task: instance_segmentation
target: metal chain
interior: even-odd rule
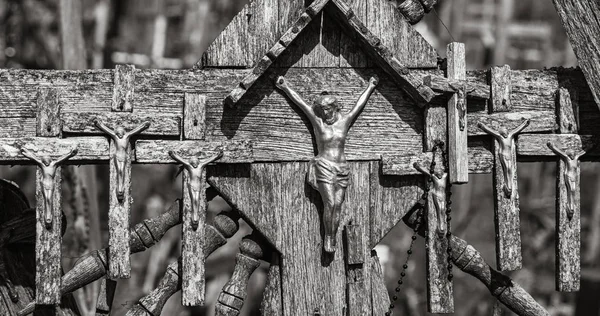
[[[395,292],[388,310],[385,314],[385,316],[391,316],[401,288],[408,267],[408,263],[413,252],[412,250],[420,228],[424,221],[427,201],[432,183],[432,179],[428,178],[425,190],[420,199],[415,207],[419,209],[416,223],[409,248],[407,251],[407,256],[402,268],[402,269]],[[447,232],[446,236],[448,241],[447,253],[448,253],[448,279],[450,282],[453,278],[452,272],[453,266],[451,260],[451,255],[452,249],[450,246],[451,230],[451,190],[452,184],[448,182],[446,191],[447,199],[447,206],[446,210],[447,220]],[[437,151],[440,150],[442,153],[442,158],[445,170],[448,171],[449,169],[447,153],[444,149],[444,142],[439,142],[434,145],[433,150],[432,161],[430,167],[430,175],[434,174],[436,164],[435,160]],[[425,246],[427,250],[427,242],[429,238],[427,230],[424,230],[424,235],[426,242]]]

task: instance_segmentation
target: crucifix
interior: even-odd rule
[[[313,127],[318,149],[318,155],[311,160],[311,164],[307,174],[307,180],[311,187],[319,192],[323,201],[323,225],[325,233],[323,246],[326,253],[332,253],[336,251],[336,237],[340,222],[342,204],[345,198],[346,189],[348,185],[350,171],[347,164],[344,149],[348,131],[366,104],[378,83],[378,79],[374,77],[370,78],[366,89],[359,98],[354,108],[347,113],[341,113],[341,109],[335,97],[325,93],[316,98],[314,105],[310,105],[290,86],[285,78],[279,77],[276,81],[276,87],[283,91],[307,116]]]
[[[121,125],[112,129],[98,120],[94,120],[94,124],[97,128],[110,136],[109,155],[110,176],[109,213],[109,271],[108,275],[110,279],[127,278],[130,276],[130,268],[129,228],[131,201],[130,197],[132,148],[130,141],[132,136],[140,133],[145,130],[150,126],[149,122],[142,123],[127,133]]]

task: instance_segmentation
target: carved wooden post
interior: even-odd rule
[[[480,122],[478,127],[494,137],[493,145],[494,159],[494,166],[493,171],[494,177],[495,197],[494,201],[495,209],[496,243],[497,266],[500,271],[510,271],[520,269],[522,264],[520,229],[518,185],[516,168],[517,164],[515,144],[515,136],[528,126],[530,120],[526,120],[520,125],[509,132],[503,125],[498,131]],[[493,68],[491,72],[491,87],[493,103],[490,108],[494,111],[510,111],[510,93],[511,89],[510,76],[510,68],[507,66],[503,68]]]
[[[157,316],[161,315],[162,310],[167,300],[174,294],[181,289],[181,273],[180,268],[179,260],[170,264],[165,275],[159,284],[157,288],[147,295],[143,297],[127,312],[126,316],[144,316],[146,315]],[[238,221],[239,217],[235,212],[221,212],[215,217],[212,225],[206,225],[206,230],[205,234],[206,238],[205,247],[205,259],[217,249],[225,244],[228,238],[230,238],[238,231],[239,227]]]
[[[448,149],[449,181],[452,183],[467,183],[469,174],[468,165],[467,138],[467,96],[465,46],[463,43],[450,43],[447,48],[447,56],[448,60],[447,75],[448,79],[457,80],[450,84],[456,91],[448,103],[447,112],[448,140]]]
[[[240,244],[240,252],[236,257],[236,264],[231,278],[224,287],[218,299],[216,307],[216,315],[221,316],[237,316],[240,312],[247,294],[246,290],[250,276],[260,265],[260,261],[264,256],[264,251],[261,244],[263,241],[254,231],[252,234],[243,238]]]

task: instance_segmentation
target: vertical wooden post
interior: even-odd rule
[[[185,306],[199,306],[204,304],[205,288],[204,250],[206,203],[205,189],[200,189],[200,198],[199,220],[197,228],[192,227],[192,200],[188,188],[190,177],[187,170],[183,171],[183,198],[182,231],[182,304]],[[184,120],[182,138],[189,139],[201,140],[205,138],[205,107],[206,97],[198,94],[186,93],[184,107]],[[206,171],[203,167],[201,183],[206,183]]]
[[[580,179],[580,169],[578,161],[573,176],[576,177],[574,187],[570,188],[573,192],[572,210],[570,210],[569,199],[569,187],[565,178],[567,167],[564,159],[559,159],[557,172],[556,203],[556,272],[556,290],[567,292],[579,291],[580,285]],[[559,132],[562,134],[578,133],[578,125],[576,121],[576,110],[571,101],[569,92],[566,89],[562,88],[557,91],[557,108],[559,120]],[[572,217],[567,216],[572,211]],[[574,155],[578,155],[575,151]]]
[[[104,278],[102,279],[96,303],[96,316],[110,315],[111,310],[116,287],[117,283],[116,281]]]
[[[448,152],[449,178],[451,183],[467,183],[469,172],[468,168],[467,137],[467,101],[466,84],[463,83],[456,87],[457,92],[453,95],[448,103],[447,112],[448,140]],[[466,81],[466,71],[465,48],[465,44],[453,42],[449,44],[447,48],[447,56],[448,60],[447,73],[448,79]]]
[[[364,233],[361,225],[347,224],[344,231],[346,255],[347,294],[348,300],[348,316],[359,316],[364,315],[365,305],[364,295],[367,291],[367,283],[371,280],[366,280],[363,272],[365,260],[366,246],[366,242],[363,237]]]
[[[62,224],[61,215],[62,196],[61,191],[61,168],[57,167],[54,179],[55,181],[52,200],[52,216],[53,220],[50,229],[47,228],[44,218],[44,199],[42,183],[42,172],[38,166],[36,172],[36,295],[36,304],[52,305],[60,303],[60,290],[62,270],[61,265]],[[37,104],[37,136],[46,137],[60,137],[60,112],[59,95],[55,89],[38,89]]]

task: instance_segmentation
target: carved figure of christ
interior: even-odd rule
[[[503,190],[506,198],[512,197],[513,189],[513,179],[515,175],[515,167],[512,162],[512,156],[515,149],[515,144],[514,137],[528,126],[531,121],[526,120],[514,129],[509,132],[504,127],[499,131],[494,130],[482,123],[478,123],[478,127],[495,138],[500,148],[500,162],[502,166],[504,181],[504,186]]]
[[[36,162],[40,169],[42,176],[42,194],[44,202],[44,220],[46,228],[51,228],[53,221],[53,199],[55,184],[55,175],[59,164],[76,155],[79,150],[74,149],[70,152],[60,157],[52,162],[48,156],[39,157],[29,150],[23,147],[20,152],[26,157]]]
[[[563,176],[565,181],[567,192],[568,205],[567,216],[570,221],[573,216],[575,209],[574,205],[578,174],[579,174],[580,157],[584,155],[587,151],[583,151],[577,154],[571,153],[566,153],[558,148],[552,143],[548,141],[547,145],[556,155],[560,157],[563,162],[564,162],[565,168]]]
[[[290,86],[285,78],[280,76],[276,81],[275,86],[281,90],[303,111],[310,121],[314,131],[318,150],[317,156],[311,160],[311,164],[307,176],[308,183],[320,193],[324,205],[323,218],[323,225],[325,234],[323,243],[325,251],[329,253],[335,252],[336,246],[336,237],[339,226],[341,214],[341,207],[345,199],[345,194],[349,179],[349,168],[345,156],[344,148],[349,129],[364,107],[372,94],[378,82],[377,78],[370,78],[367,88],[360,96],[355,106],[347,113],[342,113],[336,98],[327,94],[323,94],[317,98],[313,106],[304,101],[300,95]]]

